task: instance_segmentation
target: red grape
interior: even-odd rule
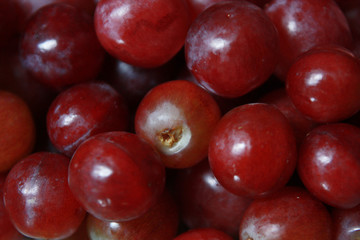
[[[333,221],[333,228],[334,240],[355,240],[359,238],[360,236],[360,205],[350,209],[345,209],[333,208],[331,212]]]
[[[332,206],[343,208],[350,208],[354,207],[360,203],[360,181],[359,177],[360,173],[360,129],[350,124],[337,123],[320,126],[312,130],[305,139],[300,149],[299,153],[298,170],[300,178],[309,191],[322,201]]]
[[[188,9],[185,0],[145,0],[141,1],[125,0],[120,1],[116,0],[102,0],[97,4],[94,21],[97,35],[103,47],[112,55],[118,59],[125,62],[136,66],[148,68],[157,67],[169,61],[183,46],[188,28],[190,24],[190,18]]]
[[[318,45],[329,44],[336,44],[350,48],[352,43],[352,36],[346,19],[343,13],[338,6],[333,0],[274,0],[265,6],[265,13],[269,16],[276,27],[279,34],[279,44],[280,48],[278,53],[279,57],[279,63],[275,72],[277,76],[284,80],[286,79],[286,75],[289,68],[293,62],[301,54]]]
[[[39,152],[30,155],[18,162],[10,171],[6,179],[4,190],[4,200],[5,206],[14,225],[20,232],[29,237],[47,239],[56,239],[68,237],[74,233],[80,225],[85,216],[85,212],[81,206],[76,200],[70,190],[67,179],[68,173],[69,159],[62,155],[54,153],[43,152]]]
[[[277,190],[284,186],[294,172],[297,158],[295,137],[290,124],[284,115],[273,105],[257,103],[255,104],[247,104],[237,107],[225,114],[217,125],[210,140],[209,151],[209,162],[215,176],[223,187],[229,191],[237,195],[251,197],[261,197]]]
[[[100,132],[126,130],[128,125],[128,111],[123,99],[111,86],[105,83],[82,83],[74,86],[60,93],[52,103],[47,114],[47,131],[50,139],[56,149],[70,157],[81,143],[88,138]]]
[[[125,132],[106,132],[95,135],[86,140],[78,147],[73,156],[69,168],[69,185],[75,196],[88,212],[101,220],[112,221],[121,221],[134,219],[144,214],[156,203],[163,190],[165,182],[165,168],[156,152],[144,141],[134,134]]]
[[[160,152],[163,161],[167,167],[176,168],[184,168],[192,166],[204,159],[207,155],[209,139],[212,131],[220,118],[220,111],[218,106],[210,94],[195,84],[184,80],[176,80],[161,84],[153,88],[143,99],[137,109],[135,120],[135,129],[137,134],[146,140],[155,148]]]
[[[237,236],[240,222],[243,213],[250,203],[251,199],[235,195],[224,189],[219,183],[211,171],[208,161],[205,160],[195,166],[179,171],[176,176],[176,186],[175,190],[178,196],[182,221],[191,229],[196,228],[215,228],[223,231],[231,236]]]
[[[40,9],[31,19],[27,25],[21,43],[21,55],[24,66],[34,75],[36,79],[56,89],[61,89],[70,85],[91,80],[95,78],[100,70],[103,60],[104,52],[97,39],[93,25],[92,18],[87,14],[73,6],[64,4],[51,4]]]
[[[263,10],[254,4],[244,1],[225,1],[213,5],[205,10],[193,23],[188,32],[185,44],[185,50],[187,66],[199,82],[202,85],[211,92],[224,97],[237,97],[245,94],[264,83],[273,72],[277,62],[278,38],[276,30],[272,23]]]
[[[179,215],[177,206],[171,195],[166,190],[164,193],[153,207],[143,215],[138,218],[132,220],[119,222],[109,221],[103,221],[91,215],[88,216],[87,222],[88,232],[91,239],[111,239],[134,240],[150,239],[163,240],[173,240],[173,239],[177,232],[179,220],[177,215]]]
[[[3,189],[6,176],[7,175],[3,173],[1,174],[0,175],[0,230],[1,234],[0,236],[0,240],[19,240],[23,237],[22,236],[15,228],[12,223],[10,217],[9,217],[4,205],[3,198]]]
[[[313,49],[304,54],[296,60],[289,70],[286,81],[286,89],[289,96],[296,108],[307,117],[313,120],[321,123],[342,121],[350,117],[360,110],[360,61],[347,50],[337,46],[325,46]]]
[[[331,240],[331,218],[329,212],[323,204],[302,188],[290,187],[286,187],[280,191],[263,199],[258,199],[253,201],[245,212],[240,227],[239,234],[240,240],[258,239],[265,240],[273,240],[277,239],[286,240]]]
[[[35,142],[35,126],[33,118],[29,108],[26,102],[16,95],[12,93],[4,91],[0,91],[0,137],[1,141],[0,148],[0,173],[8,170],[17,162],[30,153],[33,149]]]

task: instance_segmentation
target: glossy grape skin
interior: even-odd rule
[[[120,60],[135,66],[147,68],[151,68],[160,66],[169,61],[183,46],[188,28],[190,24],[190,17],[185,0],[146,0],[141,2],[129,0],[118,1],[116,0],[103,0],[98,3],[96,8],[94,20],[97,35],[102,45],[108,53]]]
[[[13,223],[20,232],[28,237],[48,239],[61,238],[67,237],[74,233],[81,223],[85,216],[85,212],[81,206],[76,200],[70,190],[67,182],[69,159],[62,155],[54,153],[44,152],[38,152],[28,156],[15,165],[10,171],[6,179],[4,190],[4,200],[5,206]]]
[[[216,179],[211,170],[207,158],[193,167],[185,169],[176,173],[176,186],[175,190],[177,193],[182,221],[191,229],[196,228],[214,228],[222,231],[233,237],[237,236],[240,222],[243,213],[250,203],[251,199],[235,195],[229,192],[222,187]]]
[[[271,91],[262,96],[259,102],[261,102],[275,105],[284,115],[288,119],[294,130],[294,132],[297,142],[298,147],[305,137],[307,133],[317,125],[317,123],[307,118],[296,108],[287,94],[285,88],[281,88],[276,90]]]
[[[100,70],[103,61],[104,51],[98,41],[94,30],[91,16],[73,6],[64,4],[51,4],[40,9],[28,23],[21,41],[21,53],[22,61],[27,70],[39,81],[56,89],[61,89],[70,85],[93,80],[97,75]]]
[[[110,221],[121,221],[130,220],[139,217],[151,208],[157,201],[163,190],[165,182],[165,168],[158,155],[149,145],[135,134],[117,131],[119,132],[111,132],[101,133],[89,138],[78,147],[73,156],[69,168],[69,185],[75,196],[88,212],[101,220]]]
[[[265,82],[273,72],[277,62],[278,38],[276,30],[272,23],[261,8],[253,4],[246,1],[227,1],[215,4],[205,10],[193,23],[188,32],[185,44],[185,58],[188,67],[199,83],[212,93],[225,97],[235,98],[244,95]]]
[[[127,129],[129,120],[128,110],[121,95],[108,84],[99,82],[97,83],[85,83],[76,85],[60,93],[52,103],[47,114],[47,131],[50,139],[56,149],[70,157],[81,143],[88,138],[100,132],[113,131],[123,131]]]
[[[342,208],[350,208],[354,207],[360,203],[360,182],[359,178],[360,170],[360,128],[354,126],[349,124],[339,123],[318,126],[310,132],[304,141],[299,152],[298,171],[299,175],[307,189],[315,196],[322,201],[331,206]]]
[[[334,240],[355,240],[359,239],[360,235],[360,205],[350,209],[345,209],[333,208],[331,211],[332,218],[333,222],[333,232]]]
[[[35,124],[31,113],[27,103],[18,96],[10,92],[4,91],[0,91],[0,126],[1,124],[0,133],[0,172],[8,171],[13,165],[27,155],[32,151],[36,140],[35,131]]]
[[[325,46],[313,49],[306,53],[296,60],[289,70],[286,81],[286,91],[297,109],[306,116],[314,121],[322,123],[335,122],[341,121],[350,117],[360,110],[360,61],[345,49],[334,46]]]
[[[269,16],[276,27],[279,34],[279,63],[275,72],[278,77],[285,81],[287,72],[290,66],[299,55],[318,45],[329,44],[336,44],[350,49],[352,45],[352,36],[346,19],[343,13],[336,3],[332,0],[320,0],[316,1],[310,0],[274,0],[265,6],[265,13]]]
[[[103,221],[91,215],[88,216],[87,221],[88,234],[89,234],[91,240],[103,239],[112,240],[118,240],[116,239],[127,240],[154,239],[159,240],[172,240],[177,233],[179,221],[179,214],[177,204],[169,192],[165,191],[156,204],[148,211],[143,215],[133,220],[120,222]]]
[[[279,189],[285,185],[293,173],[295,169],[297,158],[295,137],[291,125],[283,114],[273,105],[261,103],[256,103],[252,104],[246,104],[233,109],[223,116],[217,125],[210,139],[209,152],[209,160],[211,168],[215,176],[223,187],[234,194],[253,198],[267,195]]]
[[[18,240],[22,239],[22,235],[16,230],[11,221],[5,208],[3,200],[3,189],[6,176],[6,175],[7,174],[4,173],[0,174],[0,230],[1,234],[0,236],[0,240]]]
[[[184,168],[192,166],[204,159],[207,155],[207,150],[210,136],[213,129],[220,118],[220,110],[217,104],[208,92],[191,82],[183,80],[174,80],[159,85],[152,89],[143,99],[137,109],[135,120],[135,127],[136,133],[150,143],[153,147],[157,149],[166,167],[175,168]]]
[[[187,2],[189,6],[189,10],[191,14],[192,21],[194,21],[198,15],[212,5],[219,2],[224,2],[224,0],[187,0]],[[270,0],[250,0],[248,1],[254,3],[260,7],[262,7]]]
[[[192,229],[177,236],[174,240],[216,240],[233,240],[233,238],[221,231],[213,228],[198,228],[196,229]]]
[[[239,235],[239,240],[301,240],[305,239],[310,240],[332,240],[331,230],[332,224],[330,214],[324,205],[305,190],[301,188],[293,187],[285,187],[280,191],[262,199],[257,199],[252,202],[245,212],[240,226]]]

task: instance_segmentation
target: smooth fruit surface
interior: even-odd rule
[[[76,85],[60,93],[52,103],[47,113],[47,131],[50,139],[54,146],[61,152],[70,157],[81,143],[88,138],[99,133],[109,131],[122,131],[127,129],[129,119],[127,106],[125,105],[124,100],[120,94],[107,83],[85,83]]]
[[[333,223],[333,228],[334,240],[356,240],[360,238],[360,205],[350,209],[345,209],[333,208],[331,212]]]
[[[177,193],[179,202],[181,217],[182,221],[191,229],[196,228],[216,228],[234,237],[238,235],[238,229],[242,215],[251,202],[251,199],[235,195],[231,193],[222,187],[213,174],[208,163],[207,158],[192,168],[188,168],[180,171],[176,174],[176,182],[177,184],[175,190]]]
[[[286,87],[287,93],[297,109],[306,116],[314,121],[323,123],[330,122],[336,122],[344,120],[350,117],[360,110],[360,60],[347,50],[336,46],[325,46],[313,49],[303,55],[294,62],[289,71],[286,80]]]
[[[5,181],[6,176],[7,175],[3,173],[1,174],[0,175],[0,230],[1,234],[0,236],[0,240],[18,240],[22,239],[22,236],[16,229],[13,225],[5,208],[3,200],[3,189]]]
[[[148,144],[136,135],[131,133],[117,131],[97,134],[83,142],[74,153],[69,168],[69,185],[75,196],[88,212],[101,220],[112,221],[119,221],[130,220],[138,217],[145,213],[156,203],[164,188],[165,178],[165,168],[158,155]]]
[[[295,135],[298,145],[300,145],[307,133],[317,125],[317,123],[311,120],[306,117],[295,107],[290,98],[287,94],[285,88],[280,88],[269,92],[260,99],[259,102],[263,102],[265,103],[272,104],[278,108],[284,115],[288,119],[294,130]]]
[[[27,70],[39,81],[56,89],[61,89],[73,84],[93,80],[97,75],[100,70],[103,60],[104,52],[97,39],[93,25],[91,16],[71,5],[63,4],[51,4],[40,9],[28,23],[24,32],[21,42],[21,55],[23,63]]]
[[[332,240],[331,229],[332,224],[330,214],[324,205],[305,190],[301,188],[293,187],[285,187],[280,191],[266,198],[254,200],[245,212],[240,226],[239,235],[240,240],[301,240],[305,239],[310,240]]]
[[[326,44],[336,44],[345,47],[350,48],[352,43],[352,36],[346,19],[343,13],[337,4],[332,0],[320,0],[316,1],[310,0],[273,0],[265,6],[265,11],[275,25],[279,35],[279,63],[275,72],[278,77],[285,81],[287,72],[289,68],[298,56],[316,46]]]
[[[238,97],[247,93],[265,82],[273,72],[277,62],[278,38],[276,30],[272,23],[261,8],[247,1],[226,1],[215,4],[208,8],[194,21],[189,30],[186,38],[185,47],[185,54],[187,66],[198,81],[202,85],[211,92],[218,95],[226,97]]]
[[[150,0],[140,1],[125,0],[121,1],[113,0],[103,0],[98,3],[96,9],[94,18],[96,33],[103,47],[113,56],[122,61],[136,66],[150,68],[159,66],[169,61],[183,46],[188,28],[190,24],[190,15],[185,0]]]
[[[12,93],[4,91],[0,91],[0,126],[1,124],[0,133],[0,173],[9,170],[13,165],[32,151],[35,143],[35,124],[29,108],[26,102],[16,95]]]
[[[119,239],[124,240],[156,239],[157,240],[172,240],[177,233],[179,221],[179,214],[177,205],[169,192],[165,191],[156,204],[150,210],[140,217],[133,220],[120,222],[104,221],[98,219],[91,215],[88,216],[87,221],[87,227],[90,239],[95,240],[100,239],[115,240]]]
[[[184,168],[192,166],[204,159],[207,155],[207,150],[210,136],[215,126],[220,118],[220,110],[217,104],[210,94],[200,87],[191,82],[183,80],[175,80],[157,86],[151,90],[143,99],[137,109],[135,120],[135,127],[136,133],[150,143],[161,155],[163,161],[167,167],[176,168]]]
[[[54,239],[64,238],[73,234],[80,225],[85,216],[85,211],[77,201],[70,190],[67,180],[68,174],[69,159],[63,155],[46,152],[37,152],[26,157],[16,164],[10,171],[6,179],[4,187],[4,203],[7,211],[15,227],[23,234],[31,238]]]
[[[349,124],[339,123],[320,126],[312,130],[305,139],[299,151],[298,173],[307,189],[319,199],[329,205],[341,208],[353,208],[360,203],[360,180],[358,177],[360,173],[360,128],[354,126]]]
[[[256,104],[246,104],[238,107],[225,114],[217,125],[210,140],[209,151],[209,160],[211,168],[215,176],[224,188],[237,195],[251,197],[258,197],[266,195],[284,186],[294,172],[297,158],[295,137],[290,124],[284,115],[275,107],[269,104],[254,103]]]

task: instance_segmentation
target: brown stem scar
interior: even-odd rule
[[[168,128],[164,129],[160,132],[157,135],[158,139],[160,140],[161,144],[167,147],[173,147],[175,143],[176,143],[181,139],[182,135],[183,132],[182,127],[177,127],[173,128]]]

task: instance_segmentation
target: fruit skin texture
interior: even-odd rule
[[[26,102],[16,95],[12,93],[4,91],[0,91],[0,126],[1,124],[0,133],[0,172],[4,172],[10,169],[13,165],[32,151],[35,143],[35,126],[33,118],[29,108]]]
[[[306,116],[314,121],[322,123],[335,122],[341,121],[350,117],[360,110],[360,61],[348,51],[339,47],[330,47],[324,46],[313,49],[301,56],[291,67],[288,73],[286,83],[286,91],[297,109]]]
[[[60,93],[52,103],[47,114],[47,131],[52,144],[61,152],[70,157],[81,143],[88,138],[101,132],[114,131],[123,131],[127,129],[129,119],[127,106],[125,105],[124,100],[111,86],[105,83],[82,83],[74,86]]]
[[[229,192],[222,187],[216,179],[211,170],[207,158],[193,167],[179,171],[176,175],[176,186],[175,190],[177,194],[177,198],[179,202],[181,217],[182,221],[191,229],[196,228],[214,228],[222,231],[233,237],[238,236],[238,230],[241,218],[245,210],[251,202],[251,199],[235,195]]]
[[[21,234],[16,230],[11,221],[5,208],[3,200],[3,189],[5,181],[6,175],[7,174],[1,173],[0,176],[0,230],[1,234],[0,236],[0,240],[20,240],[23,238]]]
[[[173,239],[176,240],[210,240],[214,239],[219,240],[233,240],[233,238],[221,231],[213,228],[199,228],[195,229],[192,229],[186,232],[181,234],[175,238]]]
[[[333,208],[331,212],[332,219],[333,223],[333,232],[334,240],[355,240],[359,239],[360,235],[360,230],[359,232],[360,224],[360,205],[350,209],[345,209]]]
[[[297,187],[285,187],[280,191],[262,199],[257,199],[252,202],[245,212],[240,226],[239,235],[239,240],[301,240],[305,239],[310,240],[332,240],[331,229],[331,219],[330,214],[324,205],[305,190]]]
[[[305,139],[300,149],[299,154],[298,166],[297,170],[302,181],[306,187],[312,194],[325,203],[331,206],[342,208],[350,208],[354,207],[360,203],[360,181],[359,177],[360,171],[360,128],[354,126],[349,124],[340,123],[319,126],[312,130]]]
[[[295,169],[297,158],[296,143],[292,127],[284,115],[273,105],[261,103],[247,104],[235,108],[223,116],[217,125],[211,137],[209,147],[209,160],[210,166],[215,176],[223,187],[229,191],[237,195],[251,197],[261,197],[279,189],[285,185],[293,173]]]
[[[166,167],[175,168],[184,168],[192,166],[204,159],[207,155],[209,140],[211,134],[221,115],[218,105],[208,92],[191,82],[183,80],[176,80],[161,84],[152,89],[142,100],[137,110],[135,118],[135,127],[136,133],[150,143],[153,147],[157,149]]]
[[[187,0],[188,6],[189,4],[189,8],[191,15],[192,21],[194,21],[198,15],[212,5],[219,2],[223,2],[225,0]],[[249,2],[251,2],[259,6],[259,7],[263,7],[269,0],[249,0]]]
[[[165,182],[165,168],[158,155],[149,145],[135,134],[119,131],[111,132],[101,133],[89,138],[80,145],[73,155],[69,168],[69,186],[75,196],[88,212],[101,220],[110,221],[121,221],[130,220],[139,217],[151,208],[157,201],[163,191]]]
[[[185,55],[187,66],[198,81],[202,85],[211,92],[220,96],[233,98],[241,96],[249,92],[266,81],[273,72],[277,62],[278,38],[276,30],[272,23],[261,8],[247,1],[227,1],[215,4],[208,8],[194,21],[189,30],[186,38],[185,47]]]
[[[99,220],[91,215],[88,216],[87,221],[87,227],[89,236],[94,240],[99,239],[115,240],[119,239],[124,240],[138,240],[145,239],[168,240],[173,240],[178,230],[179,218],[179,214],[177,206],[172,196],[166,190],[156,204],[156,205],[143,215],[133,220],[120,222],[112,222]]]
[[[297,142],[298,147],[305,137],[307,133],[317,125],[317,123],[307,118],[296,108],[287,94],[285,88],[280,88],[267,93],[258,101],[266,103],[272,104],[278,108],[284,115],[288,119],[294,130],[295,135]]]
[[[346,19],[343,13],[335,2],[331,0],[320,0],[316,1],[310,0],[275,0],[267,4],[265,8],[266,13],[274,24],[279,34],[279,63],[274,73],[281,79],[285,81],[287,72],[294,61],[303,53],[318,45],[329,44],[336,44],[350,49],[352,42],[352,36]]]
[[[46,6],[37,11],[28,23],[25,30],[20,44],[22,61],[26,69],[39,81],[56,89],[62,89],[70,85],[93,80],[99,72],[104,58],[104,51],[99,43],[95,33],[91,16],[70,5],[57,3]]]
[[[4,204],[11,219],[16,228],[23,234],[31,238],[52,239],[56,239],[68,237],[75,232],[80,225],[85,216],[86,212],[76,200],[70,190],[67,182],[69,159],[63,155],[54,153],[44,152],[37,152],[26,157],[16,164],[9,172],[4,185]]]
[[[103,0],[98,3],[95,12],[94,20],[95,22],[95,29],[100,42],[107,52],[116,58],[127,63],[140,67],[149,68],[158,67],[169,61],[183,46],[188,28],[190,24],[190,15],[185,0],[148,0],[142,1],[124,0],[120,1],[116,0]]]

